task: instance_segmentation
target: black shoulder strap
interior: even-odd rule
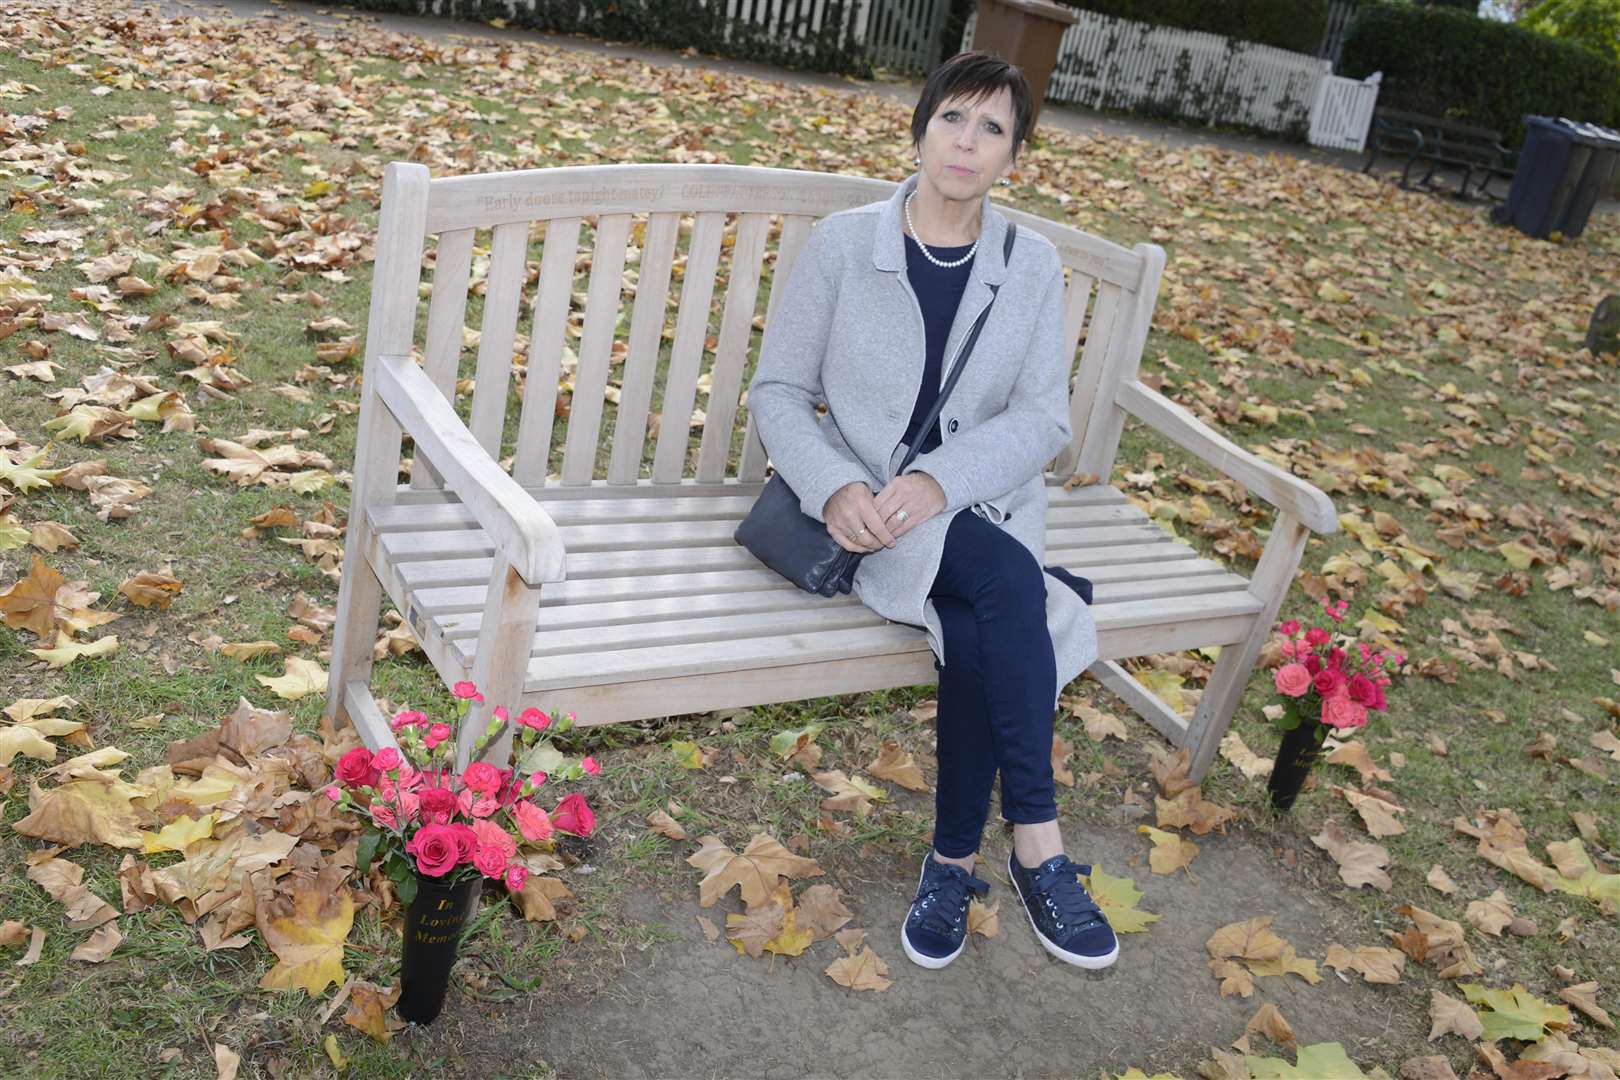
[[[962,370],[970,356],[981,330],[989,315],[999,291],[999,285],[990,285],[992,298],[971,328],[957,360],[926,418],[918,430],[922,433],[916,444],[911,447],[894,475],[901,475],[914,460],[937,419],[960,376]],[[1009,221],[1004,243],[1004,263],[1010,263],[1017,226]]]

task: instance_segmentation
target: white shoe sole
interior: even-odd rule
[[[1036,925],[1011,864],[1011,859],[1015,856],[1009,856],[1009,877],[1019,898],[1022,907],[1039,943],[1047,953],[1068,964],[1090,970],[1100,970],[1113,965],[1119,954],[1117,935],[1115,947],[1109,953],[1099,956],[1092,956],[1070,952],[1059,947],[1046,938]]]
[[[968,935],[965,935],[962,944],[950,954],[942,957],[930,957],[915,950],[911,945],[905,931],[905,924],[903,921],[900,937],[903,950],[908,959],[919,966],[932,970],[942,969],[955,960],[964,951]],[[931,852],[924,860],[919,873],[918,888],[921,884]]]

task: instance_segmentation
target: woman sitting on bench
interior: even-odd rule
[[[1062,263],[1049,239],[1019,229],[1010,260],[1002,259],[1008,221],[992,207],[987,191],[1013,169],[1034,111],[1023,72],[988,53],[962,53],[934,69],[910,122],[918,169],[888,200],[828,215],[811,230],[773,315],[747,401],[771,460],[811,514],[845,550],[865,552],[853,582],[858,599],[884,618],[925,628],[940,672],[935,836],[901,935],[904,952],[921,967],[942,968],[963,951],[970,900],[990,889],[973,871],[996,774],[1001,774],[1001,814],[1014,825],[1008,872],[1042,947],[1060,960],[1085,968],[1106,968],[1118,955],[1115,933],[1077,878],[1091,871],[1063,854],[1050,755],[1057,695],[1098,657],[1089,581],[1043,565],[1047,501],[1044,467],[1070,443]],[[958,356],[969,329],[994,296],[996,301],[946,406],[931,430],[920,430]],[[903,476],[892,473],[917,439],[921,450]]]

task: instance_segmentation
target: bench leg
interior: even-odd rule
[[[1266,605],[1256,616],[1251,629],[1243,641],[1223,648],[1198,704],[1183,744],[1190,750],[1190,777],[1200,781],[1208,770],[1245,689],[1262,646],[1273,631],[1277,617],[1300,562],[1309,533],[1303,524],[1287,513],[1279,512],[1249,589]]]
[[[368,748],[375,750],[397,744],[385,722],[379,723],[374,706],[371,710],[351,708],[347,695],[351,682],[363,687],[369,686],[374,645],[379,629],[382,588],[362,550],[364,524],[351,517],[349,542],[340,588],[325,708],[325,713],[335,723],[348,723],[354,727]]]
[[[503,769],[508,765],[515,718],[520,712],[539,609],[540,589],[525,582],[500,552],[496,553],[471,673],[473,681],[486,700],[469,710],[459,732],[456,760],[456,771],[463,770],[472,759],[472,747],[485,729],[495,707],[504,706],[511,717],[498,738],[486,745],[477,756]]]

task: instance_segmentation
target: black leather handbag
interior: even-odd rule
[[[829,597],[852,591],[853,580],[863,553],[846,551],[829,535],[826,525],[801,510],[799,498],[778,471],[770,478],[749,513],[734,532],[734,539],[767,566],[805,591]],[[947,380],[919,430],[925,435],[933,428],[970,355],[1000,288],[991,284],[992,298],[971,328]],[[903,474],[917,455],[924,438],[918,438],[918,444],[910,448],[895,475]],[[1004,261],[1010,260],[1017,226],[1009,222],[1004,245]]]

